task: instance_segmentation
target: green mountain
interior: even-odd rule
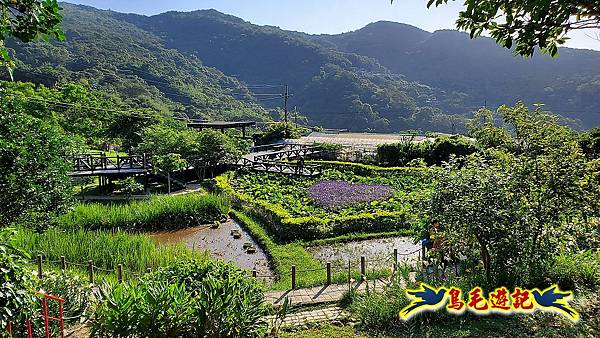
[[[257,103],[250,90],[236,78],[225,75],[217,69],[205,66],[198,58],[165,47],[161,39],[129,23],[114,18],[112,13],[87,7],[62,4],[64,20],[63,27],[68,40],[62,44],[58,42],[25,44],[9,41],[7,45],[15,50],[19,63],[15,75],[15,80],[28,81],[53,86],[61,86],[70,82],[78,82],[114,95],[122,100],[122,109],[143,108],[179,116],[185,115],[197,118],[238,120],[245,119],[269,120],[269,116]]]
[[[453,31],[427,32],[411,26],[386,22],[372,24],[358,31],[337,35],[312,35],[282,30],[276,27],[255,25],[238,18],[212,10],[188,12],[169,12],[149,17],[98,10],[91,7],[63,4],[67,43],[11,44],[22,62],[17,78],[50,84],[78,81],[120,95],[125,104],[209,119],[269,119],[267,112],[282,108],[283,84],[290,87],[289,109],[295,108],[312,123],[332,128],[348,128],[355,130],[396,131],[406,129],[445,131],[461,128],[472,112],[485,104],[492,106],[523,100],[529,104],[544,102],[548,108],[586,128],[600,123],[600,101],[596,100],[600,86],[600,53],[562,48],[560,57],[555,60],[540,56],[527,61],[517,58],[488,39],[471,40],[464,34]]]
[[[338,35],[320,35],[316,40],[329,47],[374,58],[393,72],[447,91],[457,91],[467,95],[464,101],[473,106],[481,106],[487,102],[488,106],[496,106],[521,100],[529,104],[544,103],[547,109],[567,117],[579,119],[588,127],[600,124],[600,51],[561,48],[558,58],[537,54],[533,57],[526,59],[514,55],[509,51],[500,47],[490,38],[469,39],[468,34],[451,30],[443,30],[430,33],[412,26],[390,22],[376,22],[356,31]]]
[[[254,25],[241,19],[212,10],[204,10],[186,13],[170,12],[150,17],[130,14],[114,14],[118,17],[155,34],[163,39],[167,47],[175,49],[185,54],[195,55],[206,63],[248,83],[264,83],[289,84],[294,96],[290,99],[290,107],[296,106],[313,123],[335,128],[370,129],[385,131],[415,128],[449,130],[455,118],[444,114],[431,103],[437,100],[446,100],[448,96],[438,90],[392,74],[375,60],[355,53],[346,53],[324,46],[307,34],[285,31],[275,27]],[[458,96],[451,100],[461,100]]]

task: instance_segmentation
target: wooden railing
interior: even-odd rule
[[[109,156],[93,154],[86,154],[84,155],[78,155],[71,158],[70,161],[72,165],[72,172],[76,173],[79,172],[84,172],[107,171],[135,170],[148,171],[152,169],[152,165],[150,160],[145,154],[141,155],[132,155],[122,156],[118,155],[114,156]]]
[[[238,163],[238,167],[243,167],[257,171],[300,176],[318,176],[320,173],[321,166],[314,164],[302,164],[289,162],[267,161],[254,161],[244,158],[242,158]]]
[[[321,150],[318,146],[311,146],[296,144],[288,144],[284,149],[254,156],[254,161],[278,161],[286,159],[304,158],[317,153]]]

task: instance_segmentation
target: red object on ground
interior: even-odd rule
[[[60,326],[60,334],[61,338],[64,338],[64,326],[63,309],[64,299],[57,297],[45,294],[44,293],[42,299],[43,315],[45,331],[45,338],[50,338],[50,330],[49,325],[50,321],[58,321]],[[59,308],[59,317],[54,317],[50,316],[48,306],[48,300],[54,301],[58,302]],[[27,334],[28,338],[33,338],[32,329],[32,325],[31,320],[27,320]],[[12,335],[12,322],[9,321],[7,328],[7,331],[10,338]]]
[[[27,337],[29,338],[33,338],[31,321],[29,320],[27,320]],[[7,330],[10,338],[11,336],[12,338],[12,322],[9,321],[8,323]]]
[[[50,295],[44,294],[42,300],[44,318],[45,328],[45,332],[46,338],[50,338],[49,321],[52,320],[58,321],[60,326],[60,332],[61,338],[64,338],[64,326],[63,311],[63,307],[64,299]],[[51,317],[49,313],[48,306],[48,300],[56,301],[59,305],[59,317]]]

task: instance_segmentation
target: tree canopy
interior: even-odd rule
[[[507,48],[515,47],[515,53],[525,56],[532,56],[537,46],[544,52],[554,56],[558,55],[558,46],[564,44],[567,39],[565,35],[572,30],[600,27],[600,1],[580,0],[575,1],[569,0],[529,0],[525,1],[517,0],[464,0],[465,9],[461,11],[457,20],[457,28],[470,32],[471,37],[479,36],[487,30],[499,44]],[[428,7],[446,4],[450,0],[427,0]]]
[[[503,107],[495,114],[479,114],[488,117],[487,121],[473,126],[473,134],[478,136],[488,148],[462,159],[453,159],[436,172],[437,187],[431,195],[430,206],[431,217],[438,219],[444,227],[448,246],[454,257],[461,255],[472,257],[474,252],[479,252],[489,282],[498,285],[535,282],[544,276],[552,257],[560,250],[579,242],[578,235],[590,232],[581,230],[588,227],[588,218],[597,216],[598,191],[593,182],[595,174],[589,167],[577,141],[576,133],[557,123],[556,119],[540,110],[530,111],[522,103],[512,107]],[[502,120],[503,126],[495,126],[491,120]],[[577,249],[589,249],[588,243]]]
[[[6,66],[10,72],[14,67],[14,63],[8,51],[4,46],[4,40],[9,37],[14,37],[24,42],[29,42],[34,41],[40,38],[47,40],[50,38],[56,38],[60,40],[64,40],[64,34],[60,27],[62,18],[57,0],[14,0],[12,1],[0,1],[0,65]]]
[[[18,106],[13,106],[12,102],[0,100],[0,162],[0,218],[5,225],[20,222],[27,222],[38,227],[49,220],[49,215],[62,212],[71,196],[71,190],[67,175],[69,167],[64,158],[70,151],[73,141],[66,136],[60,127],[55,124],[32,116]]]

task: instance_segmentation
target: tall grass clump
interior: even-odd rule
[[[92,337],[266,337],[267,327],[264,317],[268,310],[263,301],[263,295],[260,285],[247,275],[245,271],[232,265],[220,262],[191,260],[168,266],[139,280],[122,283],[104,284],[96,292],[97,305],[92,330]]]
[[[38,233],[23,228],[15,237],[15,245],[34,255],[42,254],[45,261],[59,261],[62,255],[67,261],[77,264],[87,264],[88,260],[92,260],[95,266],[113,270],[121,263],[126,271],[137,272],[145,272],[147,268],[156,269],[184,259],[194,258],[205,259],[207,254],[200,252],[194,252],[182,244],[160,245],[147,235],[131,234],[120,231],[88,231],[81,229],[64,231],[59,229],[51,229],[43,233]]]
[[[64,228],[81,228],[89,230],[110,229],[145,230],[164,230],[181,228],[211,223],[226,217],[230,209],[230,203],[228,199],[222,196],[206,194],[187,194],[175,196],[157,196],[141,201],[132,201],[125,204],[80,204],[70,213],[59,217],[59,224]]]

